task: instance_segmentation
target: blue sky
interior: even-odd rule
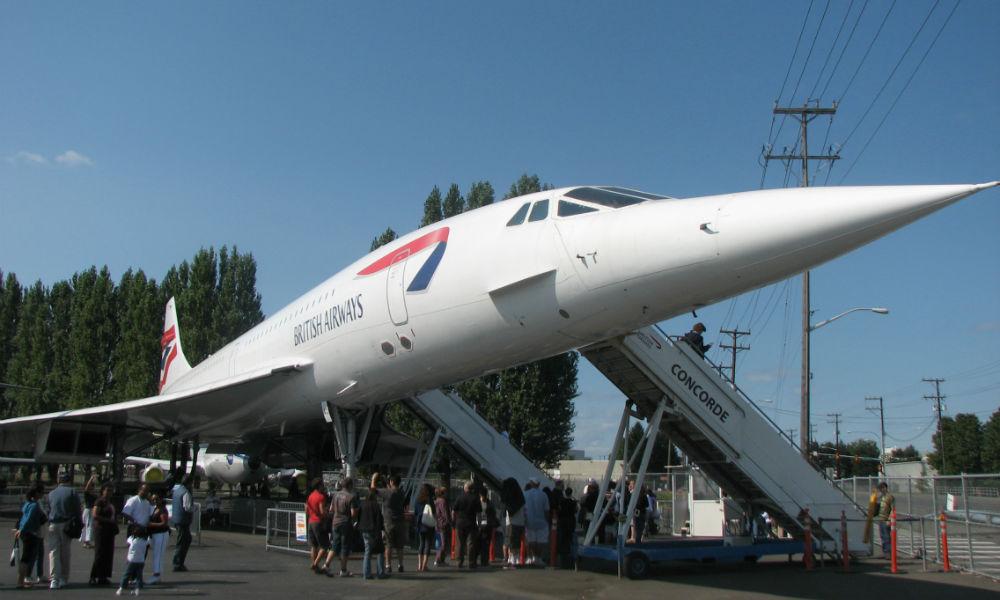
[[[371,240],[388,226],[401,233],[417,227],[430,188],[489,180],[501,196],[522,173],[535,173],[551,185],[613,184],[684,197],[800,184],[774,161],[762,178],[761,147],[795,146],[796,125],[772,121],[772,107],[839,101],[837,116],[810,124],[811,153],[839,144],[842,158],[831,170],[814,163],[814,186],[983,182],[1000,178],[1000,3],[964,0],[942,31],[954,2],[872,0],[821,2],[344,2],[4,3],[0,10],[0,268],[23,281],[52,283],[96,264],[109,266],[115,280],[130,266],[157,278],[204,246],[234,245],[255,255],[265,312],[272,313],[367,250]],[[865,396],[885,397],[887,444],[930,448],[932,386],[921,378],[942,377],[948,415],[975,411],[984,422],[1000,405],[1000,272],[1000,192],[991,189],[813,272],[814,323],[854,307],[886,306],[889,316],[855,313],[812,334],[813,416],[821,440],[833,439],[832,413],[842,413],[841,435],[848,441],[878,433],[878,416],[865,411]],[[698,312],[718,346],[721,328],[752,330],[738,361],[737,380],[783,428],[798,428],[800,285],[797,279]],[[607,453],[624,397],[582,362],[576,443],[597,458]],[[688,314],[663,325],[670,333],[687,331],[693,320]]]

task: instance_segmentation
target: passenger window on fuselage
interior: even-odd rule
[[[520,207],[513,217],[507,222],[507,227],[519,225],[523,223],[530,207],[530,203],[526,203]]]
[[[567,217],[597,211],[596,208],[560,200],[558,204],[557,214],[561,217]]]
[[[529,223],[543,220],[547,217],[548,211],[548,200],[542,200],[535,203],[528,218]]]

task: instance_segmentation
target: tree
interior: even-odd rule
[[[897,448],[890,452],[886,462],[908,462],[922,459],[919,451],[911,444],[904,448]]]
[[[522,174],[518,181],[512,184],[508,194],[503,197],[507,199],[546,190],[553,189],[553,186],[546,184],[541,184],[538,175],[532,175]]]
[[[388,227],[381,235],[372,240],[369,251],[373,251],[382,246],[398,238],[398,236],[395,231]]]
[[[490,183],[485,181],[473,183],[466,197],[466,210],[470,210],[494,203],[494,190]]]
[[[465,201],[460,194],[458,186],[453,183],[450,187],[442,204],[442,214],[444,218],[448,218],[464,212]]]
[[[981,451],[983,444],[983,433],[980,421],[974,414],[958,414],[955,418],[945,417],[941,419],[941,431],[934,434],[932,439],[935,449],[929,456],[929,463],[943,475],[982,472]],[[942,438],[944,446],[943,459],[942,461]]]
[[[424,203],[424,214],[420,222],[420,228],[441,220],[443,217],[442,200],[439,188],[435,185]]]
[[[46,389],[53,362],[52,349],[49,331],[49,291],[39,280],[25,291],[19,315],[17,331],[13,339],[11,356],[8,363],[7,375],[11,383],[31,389],[8,389],[6,395],[9,404],[7,417],[21,416],[41,412],[48,412],[57,408],[47,400]]]
[[[15,275],[9,272],[4,280],[2,269],[0,272],[0,382],[17,385],[17,381],[12,381],[8,374],[7,367],[13,352],[13,341],[17,331],[18,318],[23,298],[23,290]],[[0,388],[0,415],[11,415],[10,402],[7,397],[5,388]]]
[[[69,354],[66,364],[69,380],[68,394],[62,401],[65,408],[73,409],[93,406],[104,403],[103,395],[111,377],[111,355],[118,336],[118,325],[115,318],[114,285],[106,265],[99,273],[95,267],[72,276],[72,289],[69,293],[70,315],[68,327],[58,325],[55,329],[58,333],[66,335]],[[55,287],[53,293],[53,306],[58,301]]]
[[[153,396],[158,392],[158,373],[163,309],[159,289],[154,279],[147,279],[142,269],[134,273],[130,268],[121,278],[115,293],[115,310],[120,328],[118,341],[112,353],[113,375],[106,401],[110,403]]]
[[[982,441],[981,464],[983,472],[990,473],[1000,473],[1000,409],[998,409],[985,424],[982,429]]]
[[[880,451],[877,443],[873,440],[857,440],[847,445],[843,453],[852,458],[842,459],[841,468],[841,477],[861,477],[878,475],[880,463],[879,459]]]
[[[211,343],[212,352],[219,349],[264,319],[261,307],[261,296],[256,289],[256,264],[252,254],[241,255],[234,245],[231,255],[227,247],[223,246],[219,251],[218,274],[218,283],[212,321],[214,334]]]
[[[666,472],[667,465],[680,465],[679,453],[666,436],[657,434],[646,472],[653,473],[659,473]],[[636,423],[629,429],[627,441],[629,453],[637,458],[631,468],[636,471],[639,467],[644,448],[637,447],[645,431],[645,425],[641,423]],[[624,448],[621,448],[616,458],[621,461],[624,456]]]

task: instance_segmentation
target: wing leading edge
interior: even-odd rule
[[[0,421],[0,452],[31,451],[38,462],[95,462],[103,458],[112,441],[120,438],[125,452],[160,437],[191,439],[198,435],[205,442],[240,441],[248,433],[271,427],[280,427],[287,417],[285,403],[275,399],[289,399],[293,410],[301,406],[284,387],[302,381],[301,373],[311,368],[311,361],[298,361],[275,365],[188,390],[102,406],[16,418]]]

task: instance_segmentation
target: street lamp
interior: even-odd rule
[[[889,313],[888,308],[854,308],[814,325],[809,325],[807,320],[803,319],[802,356],[801,391],[800,424],[800,451],[803,457],[808,459],[808,451],[810,428],[810,338],[811,332],[832,322],[848,314],[858,311],[867,311],[884,315]],[[808,315],[810,311],[806,310],[804,317]]]

